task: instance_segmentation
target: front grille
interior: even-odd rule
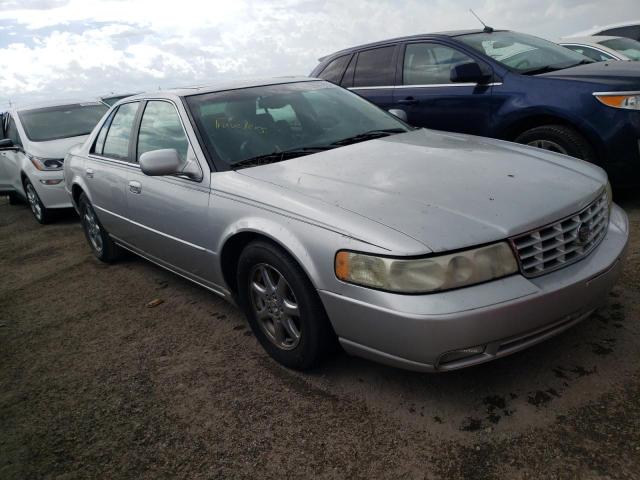
[[[602,240],[606,233],[608,225],[608,200],[605,192],[588,206],[574,215],[536,230],[518,236],[511,239],[514,248],[516,252],[522,274],[528,277],[535,277],[563,267],[575,262],[588,255]]]

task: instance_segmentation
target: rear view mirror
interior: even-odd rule
[[[405,111],[400,109],[389,109],[388,112],[403,121],[406,122],[408,121],[407,115]]]
[[[143,153],[139,159],[139,164],[143,173],[149,176],[159,176],[181,174],[185,165],[175,149],[161,149]]]
[[[488,76],[481,69],[478,63],[474,62],[466,62],[453,66],[450,71],[450,81],[456,83],[479,83],[485,80]]]

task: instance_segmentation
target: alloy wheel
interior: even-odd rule
[[[42,205],[32,184],[27,181],[26,186],[27,197],[29,205],[35,217],[40,221],[42,220],[43,216],[43,210]]]
[[[554,141],[549,140],[545,140],[539,139],[540,140],[535,140],[528,143],[527,145],[561,154],[568,155],[568,151],[562,146],[558,143]]]
[[[259,326],[271,343],[284,350],[291,350],[297,347],[301,339],[300,318],[300,312],[297,300],[289,284],[282,274],[272,266],[265,263],[260,263],[252,268],[249,277],[249,288],[253,312]]]
[[[100,254],[102,253],[103,243],[101,231],[97,219],[93,210],[90,206],[87,206],[84,213],[83,221],[87,234],[92,246],[97,253]]]

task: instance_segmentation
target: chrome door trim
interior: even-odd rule
[[[467,87],[472,86],[476,87],[481,86],[481,87],[498,86],[502,85],[502,82],[495,82],[484,84],[473,83],[469,82],[470,83],[459,83],[437,84],[427,84],[409,85],[387,86],[376,86],[354,87],[349,87],[348,90],[362,90],[385,89],[397,89],[420,88],[431,88],[454,87]]]
[[[103,212],[128,222],[134,225],[147,230],[151,232],[181,243],[195,249],[213,254],[214,252],[198,245],[196,245],[176,237],[167,234],[134,221],[97,205],[92,205],[97,209]]]

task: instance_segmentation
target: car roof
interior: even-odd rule
[[[319,81],[318,79],[300,76],[284,76],[278,77],[243,79],[232,80],[228,79],[204,85],[171,88],[162,90],[143,93],[128,97],[121,101],[126,102],[149,98],[168,97],[184,97],[194,95],[239,89],[280,84],[304,82]]]
[[[369,43],[347,48],[324,56],[317,60],[321,62],[331,57],[349,53],[359,50],[395,42],[417,40],[425,38],[448,38],[472,34],[487,33],[482,29],[471,29],[467,30],[457,30],[420,34],[409,36],[397,37]],[[503,32],[509,30],[501,30],[497,29],[492,32]]]
[[[99,100],[95,98],[88,99],[72,99],[54,100],[37,102],[14,106],[11,110],[18,112],[53,107],[70,105],[85,104],[90,104],[103,105]]]
[[[632,26],[640,25],[640,20],[630,21],[617,23],[613,24],[600,26],[596,26],[590,29],[586,30],[570,35],[570,37],[575,37],[590,36],[609,29],[616,28]]]

